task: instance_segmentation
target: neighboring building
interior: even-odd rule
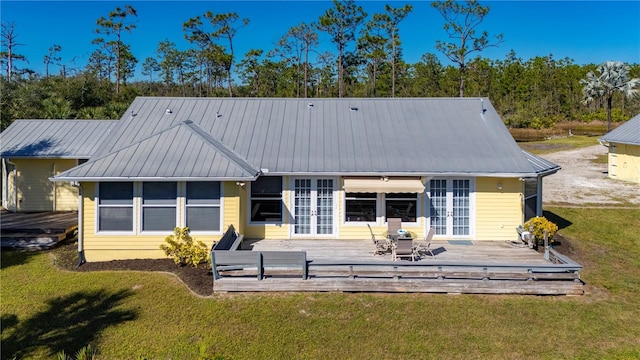
[[[603,136],[600,141],[608,144],[608,176],[613,179],[625,180],[636,183],[640,183],[640,113],[634,117]]]
[[[29,212],[78,210],[78,190],[72,186],[72,182],[51,182],[50,178],[74,167],[90,158],[102,140],[117,123],[117,120],[15,120],[0,136],[0,154],[2,169],[2,206],[11,212]]]
[[[288,239],[361,239],[370,237],[367,223],[377,232],[385,231],[388,217],[401,217],[404,228],[422,238],[432,226],[436,231],[435,239],[498,240],[515,240],[517,227],[528,217],[541,214],[542,178],[558,171],[560,167],[520,149],[487,98],[365,98],[317,99],[251,98],[168,98],[138,97],[88,162],[54,176],[53,181],[79,182],[83,200],[80,206],[79,251],[90,261],[133,258],[165,258],[159,247],[176,226],[188,226],[196,239],[209,243],[218,239],[232,223],[245,238]]]

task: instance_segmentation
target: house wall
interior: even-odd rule
[[[16,180],[16,175],[15,164],[9,162],[9,159],[2,159],[2,179],[3,177],[2,186],[2,205],[8,210],[13,212],[17,211],[17,203]]]
[[[244,228],[244,235],[246,238],[261,239],[289,239],[290,224],[292,220],[290,215],[291,213],[287,205],[291,203],[291,194],[288,189],[291,178],[285,175],[283,178],[284,185],[283,190],[283,201],[284,205],[283,212],[283,222],[275,224],[251,224],[248,220],[249,215],[247,211],[250,193],[249,195],[246,187],[245,186],[244,194],[245,198],[241,200],[245,206],[241,207],[246,210],[243,214],[243,223],[246,224]]]
[[[523,183],[517,179],[497,178],[475,178],[474,204],[471,209],[473,221],[470,239],[476,241],[499,241],[516,240],[517,236],[515,228],[523,222]],[[82,183],[83,192],[84,236],[84,248],[87,261],[101,261],[117,259],[152,258],[166,258],[160,246],[170,232],[154,235],[140,234],[137,229],[133,233],[119,235],[97,234],[96,229],[96,183]],[[221,237],[223,231],[231,224],[248,239],[290,239],[291,218],[289,206],[292,202],[292,193],[286,185],[282,195],[285,206],[283,224],[249,224],[247,216],[248,186],[240,186],[233,182],[225,182],[222,189],[224,198],[222,202],[223,221],[221,234],[191,234],[196,239],[210,245]],[[366,223],[348,223],[344,221],[343,211],[344,205],[344,192],[337,190],[335,201],[336,217],[336,234],[331,237],[348,240],[353,239],[368,239],[371,235]],[[419,239],[424,238],[429,222],[428,205],[428,196],[421,193],[418,197],[417,223],[404,223],[403,227]],[[386,223],[371,224],[373,232],[377,235],[383,235],[387,228]],[[184,208],[180,197],[177,218],[178,223],[184,223]],[[134,210],[134,230],[139,228],[140,211]],[[134,209],[139,207],[139,198],[134,198]],[[339,180],[336,189],[342,189],[342,180]],[[284,184],[290,184],[289,179],[284,179]]]
[[[476,178],[476,233],[475,240],[480,241],[488,240],[491,241],[497,241],[516,240],[517,236],[516,227],[522,224],[523,215],[523,185],[524,183],[515,178]]]
[[[640,183],[640,145],[623,144],[615,143],[611,143],[608,155],[608,175],[610,178],[628,181],[636,183]]]
[[[71,182],[54,182],[54,189],[55,193],[54,200],[55,211],[74,211],[78,209],[78,188],[72,186]],[[54,174],[57,175],[76,166],[77,164],[77,159],[58,159],[55,162]]]
[[[11,177],[6,185],[8,197],[12,202],[15,197],[15,206],[6,206],[11,210],[22,212],[53,211],[66,211],[77,210],[78,198],[78,190],[71,186],[71,182],[64,182],[52,183],[49,178],[77,165],[77,160],[73,159],[9,159],[15,166],[15,184]]]
[[[160,249],[160,245],[165,244],[164,240],[171,232],[149,235],[138,232],[141,219],[138,197],[134,199],[133,233],[127,234],[100,234],[96,231],[97,227],[96,183],[90,182],[81,183],[83,195],[83,236],[85,256],[88,261],[106,261],[118,259],[157,258],[166,258],[164,252]],[[222,212],[223,222],[220,233],[214,234],[190,233],[196,241],[201,241],[210,246],[219,239],[230,224],[240,224],[239,208],[241,189],[233,182],[223,183],[222,192],[223,197],[222,204]],[[184,199],[180,198],[177,208],[177,224],[184,224]]]

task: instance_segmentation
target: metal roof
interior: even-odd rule
[[[623,144],[640,145],[640,113],[631,119],[620,125],[615,129],[604,135],[600,140],[606,142],[622,143]]]
[[[534,169],[537,174],[542,176],[551,174],[556,172],[562,168],[560,166],[538,156],[523,150],[525,156]]]
[[[71,158],[75,159],[82,158],[90,158],[96,151],[102,141],[117,124],[119,120],[16,120],[0,134],[0,156],[7,158]]]
[[[184,121],[125,147],[105,155],[93,158],[88,162],[67,171],[57,176],[56,180],[73,180],[80,177],[86,180],[113,180],[136,179],[156,180],[160,179],[185,180],[193,181],[214,179],[253,180],[257,177],[260,169],[255,169],[243,159],[239,157],[222,144],[201,131],[197,126],[190,121]]]
[[[217,141],[237,157],[246,161],[252,168],[275,174],[338,175],[389,175],[536,176],[541,170],[532,164],[513,139],[488,99],[484,98],[355,98],[309,99],[287,98],[200,98],[138,97],[131,105],[124,116],[89,163],[75,169],[73,176],[79,180],[99,175],[106,178],[124,177],[139,178],[150,175],[151,167],[166,169],[162,176],[175,177],[168,167],[180,164],[162,165],[177,144],[188,144],[193,139],[194,131],[171,131],[172,137],[166,141],[140,142],[188,120],[197,126],[197,132],[210,136],[208,142]],[[183,153],[183,161],[199,165],[182,169],[181,177],[201,174],[200,167],[207,166],[195,151]],[[100,171],[93,171],[93,160],[101,159]]]

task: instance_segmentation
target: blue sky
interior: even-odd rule
[[[98,36],[95,32],[97,19],[106,15],[118,6],[130,4],[137,10],[136,28],[132,34],[125,34],[122,40],[131,45],[132,51],[141,64],[147,56],[152,58],[159,42],[169,38],[181,49],[189,48],[189,43],[183,38],[182,23],[209,10],[215,13],[236,12],[243,18],[249,18],[250,24],[238,31],[234,44],[237,61],[251,48],[267,50],[274,49],[274,44],[291,27],[303,22],[316,21],[332,3],[328,1],[38,1],[0,1],[0,17],[4,23],[15,23],[18,43],[22,44],[15,51],[28,57],[29,65],[21,65],[44,73],[43,58],[54,43],[62,46],[62,61],[68,68],[80,68],[84,66],[90,54],[96,48],[90,42]],[[490,35],[504,34],[504,42],[497,48],[491,48],[479,53],[484,58],[502,60],[512,50],[523,60],[552,54],[554,59],[570,58],[580,65],[613,60],[640,64],[640,1],[479,1],[484,6],[490,6],[490,12],[478,29],[488,31]],[[443,20],[437,11],[431,7],[431,1],[358,1],[368,14],[383,12],[385,3],[398,8],[409,2],[415,8],[399,26],[405,61],[415,64],[425,52],[437,54],[444,65],[452,64],[434,49],[436,40],[446,40],[446,34],[442,28]],[[335,51],[326,34],[320,33],[321,48]],[[50,72],[58,71],[57,67],[51,67]],[[142,77],[138,70],[136,78]]]

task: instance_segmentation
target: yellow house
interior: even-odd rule
[[[2,175],[2,207],[13,212],[69,211],[78,209],[78,190],[70,181],[52,182],[49,179],[80,164],[90,158],[102,139],[117,122],[112,120],[16,120],[0,136]]]
[[[608,148],[608,176],[613,179],[623,180],[636,183],[640,183],[640,113],[634,117],[610,132],[606,134],[600,139],[601,143],[605,143]]]
[[[54,182],[69,181],[78,182],[82,200],[79,207],[79,250],[82,261],[165,257],[159,247],[176,226],[188,226],[195,239],[210,243],[218,239],[231,224],[248,239],[360,239],[370,237],[368,225],[379,233],[387,229],[387,218],[401,218],[403,228],[417,237],[424,237],[431,227],[435,229],[435,239],[486,240],[515,240],[517,226],[529,217],[541,214],[542,178],[560,170],[557,165],[520,150],[487,98],[334,99],[174,98],[139,97],[135,101],[89,161],[53,177]]]

